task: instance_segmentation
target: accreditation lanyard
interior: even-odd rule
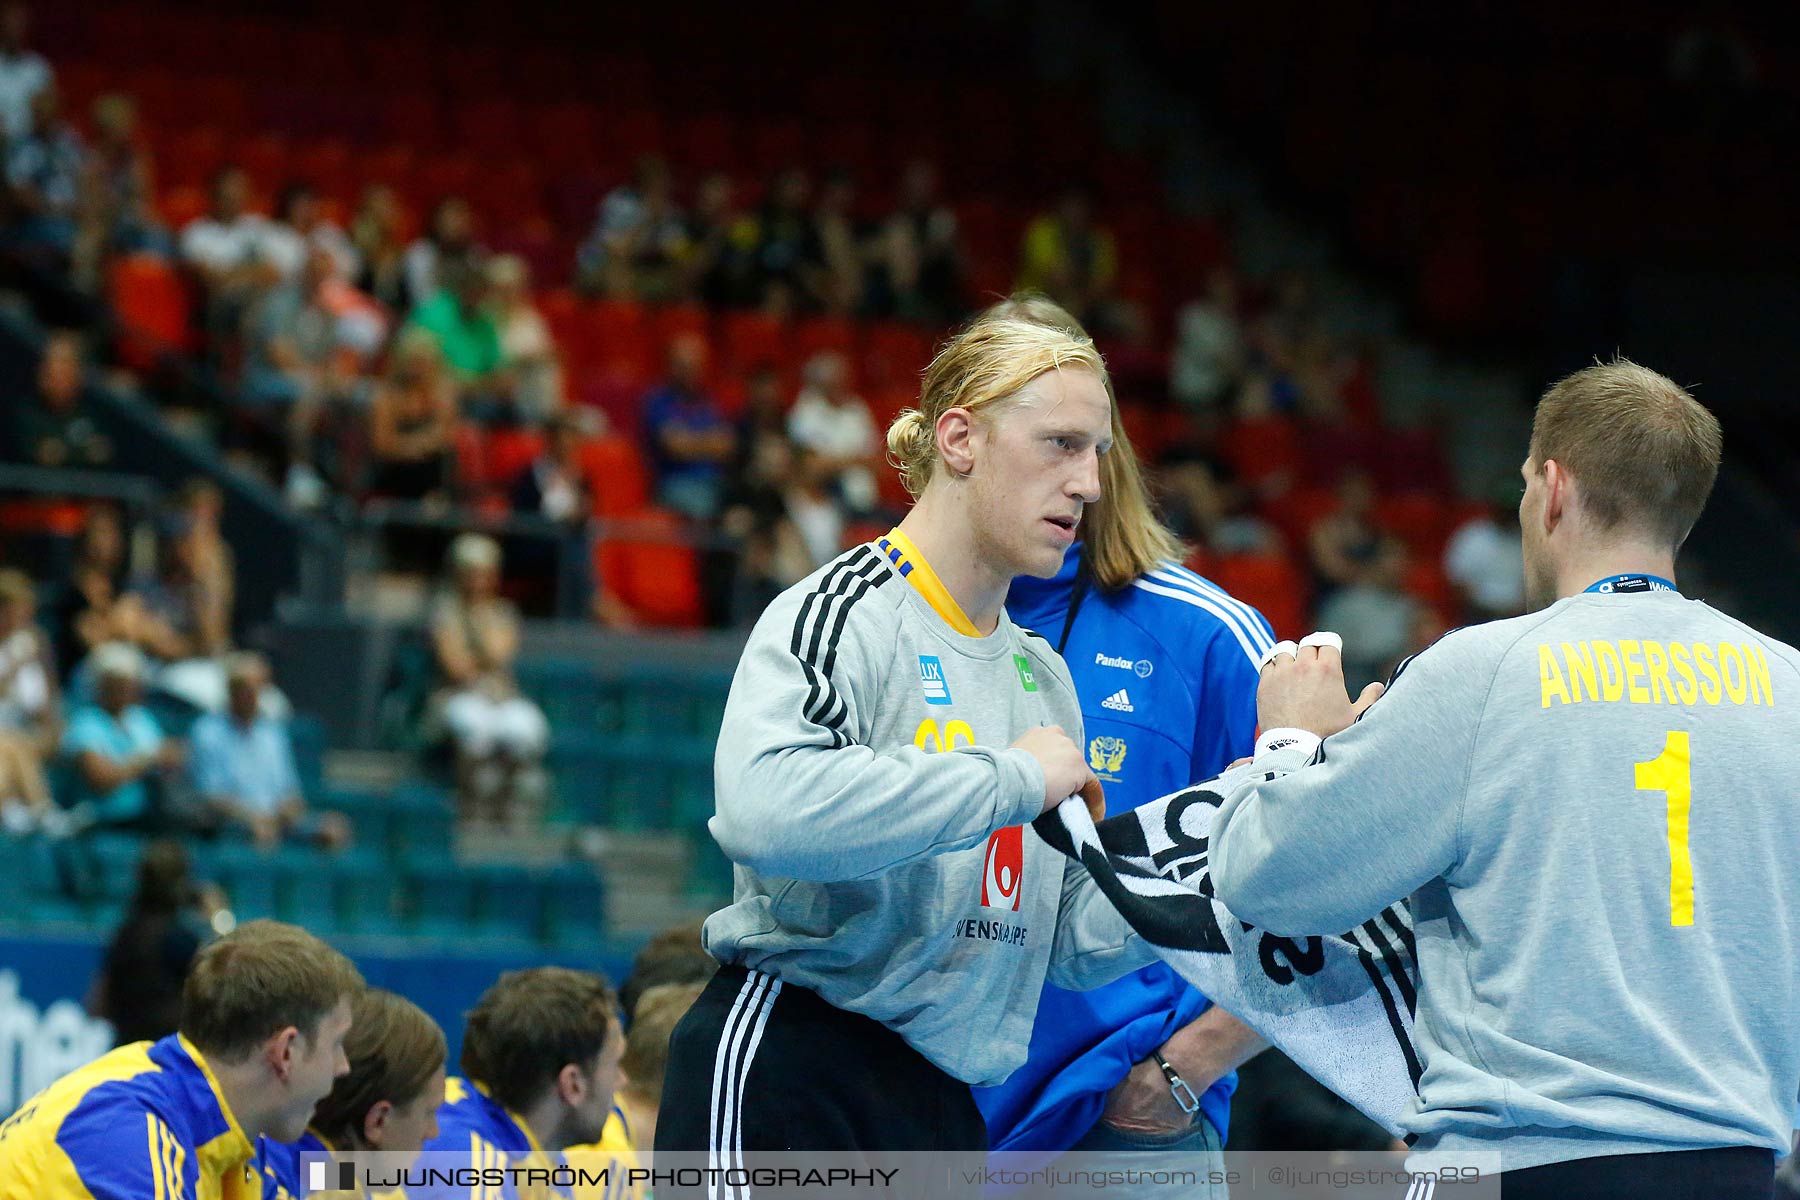
[[[1631,594],[1657,592],[1679,593],[1673,581],[1657,576],[1642,574],[1621,574],[1597,582],[1584,589],[1584,593],[1615,594]]]

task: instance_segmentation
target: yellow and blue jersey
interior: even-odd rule
[[[302,1184],[302,1155],[310,1153],[331,1153],[333,1148],[310,1127],[297,1142],[283,1143],[264,1137],[258,1139],[254,1163],[262,1178],[264,1200],[295,1200],[308,1194]]]
[[[337,1155],[337,1147],[310,1127],[297,1142],[281,1143],[265,1137],[258,1139],[254,1165],[262,1177],[262,1200],[302,1200],[310,1193],[302,1182],[307,1166],[304,1156],[311,1154]],[[361,1191],[354,1194],[376,1200],[407,1200],[405,1188],[396,1188],[386,1191]],[[313,1190],[309,1195],[318,1196],[319,1192]]]
[[[261,1177],[251,1166],[254,1147],[230,1111],[217,1082],[201,1054],[180,1035],[121,1047],[61,1078],[29,1101],[0,1127],[0,1200],[250,1200],[261,1195]]]
[[[452,1076],[446,1080],[445,1101],[438,1111],[439,1136],[425,1143],[419,1165],[442,1168],[450,1165],[443,1156],[448,1153],[456,1154],[455,1165],[480,1171],[505,1167],[550,1169],[562,1163],[561,1154],[544,1151],[524,1121],[487,1094],[478,1083]],[[546,1197],[568,1197],[568,1189],[516,1187],[510,1174],[504,1183],[479,1182],[472,1186],[458,1186],[433,1180],[408,1187],[409,1200],[542,1200]]]
[[[570,1148],[564,1152],[567,1163],[595,1176],[604,1169],[606,1182],[601,1186],[578,1180],[574,1193],[575,1200],[640,1200],[643,1190],[631,1183],[629,1173],[639,1167],[635,1137],[627,1114],[615,1098],[615,1104],[598,1142]]]

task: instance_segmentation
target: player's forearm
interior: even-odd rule
[[[762,874],[821,882],[867,878],[920,859],[977,845],[997,829],[1029,821],[1041,809],[1044,784],[1041,767],[1024,751],[963,750],[936,756],[911,749],[880,755],[864,747],[799,746],[744,756],[742,767],[719,769],[717,812],[708,827],[729,858]],[[731,751],[722,744],[721,765]]]
[[[1171,1036],[1159,1051],[1197,1093],[1202,1091],[1268,1047],[1269,1043],[1247,1025],[1215,1005]]]

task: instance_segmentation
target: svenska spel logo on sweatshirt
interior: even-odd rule
[[[1022,825],[1000,829],[992,834],[987,845],[982,887],[981,902],[982,906],[1019,911],[1022,891],[1023,851]]]
[[[947,705],[953,702],[940,659],[935,656],[920,655],[918,659],[921,683],[926,702],[935,705]]]

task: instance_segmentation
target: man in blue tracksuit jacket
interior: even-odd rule
[[[1095,575],[1121,572],[1116,552],[1112,564],[1083,563],[1083,543],[1075,544],[1055,578],[1015,580],[1007,604],[1013,620],[1057,644],[1072,674],[1083,711],[1089,761],[1105,784],[1109,814],[1117,814],[1209,777],[1254,748],[1258,663],[1275,638],[1263,616],[1195,573],[1163,560],[1109,590]],[[1026,1063],[1001,1086],[976,1091],[993,1150],[1142,1149],[1216,1151],[1224,1145],[1237,1065],[1264,1047],[1257,1037],[1159,962],[1092,992],[1045,987]]]

